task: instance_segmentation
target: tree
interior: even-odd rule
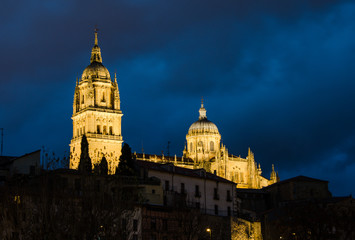
[[[108,165],[107,161],[105,157],[103,157],[101,161],[97,166],[98,170],[98,174],[101,175],[107,175],[108,173]]]
[[[82,138],[81,145],[81,153],[80,157],[79,168],[78,166],[79,171],[85,174],[90,174],[92,171],[92,164],[91,159],[89,155],[89,145],[86,137],[85,134],[84,134]]]
[[[135,160],[132,155],[131,149],[127,143],[124,143],[122,150],[122,155],[121,153],[119,164],[116,170],[116,174],[128,176],[132,176],[135,175],[136,171],[135,170],[136,167]]]

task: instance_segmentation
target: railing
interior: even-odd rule
[[[107,139],[110,140],[122,140],[122,136],[120,135],[113,135],[101,134],[89,133],[85,133],[86,137],[89,138]],[[80,138],[81,140],[82,136],[78,136],[73,139],[75,139]]]

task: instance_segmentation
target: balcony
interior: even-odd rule
[[[103,134],[89,133],[85,133],[86,137],[89,138],[103,139],[112,140],[118,140],[122,141],[122,136],[120,135],[111,135]],[[81,139],[82,137],[83,136],[78,136],[73,139]]]

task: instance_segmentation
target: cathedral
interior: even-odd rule
[[[103,156],[108,160],[109,172],[113,175],[118,164],[123,141],[121,133],[121,119],[123,114],[120,109],[120,100],[116,74],[112,82],[109,71],[103,66],[100,47],[98,45],[97,33],[95,30],[95,42],[91,54],[90,65],[86,67],[79,81],[77,80],[74,94],[73,111],[72,119],[73,121],[73,137],[70,144],[70,168],[77,169],[79,164],[81,150],[80,145],[82,136],[85,134],[88,140],[89,146],[89,154],[94,165],[100,162]],[[191,125],[186,136],[186,145],[182,157],[157,156],[143,153],[139,154],[135,153],[136,159],[161,163],[170,163],[180,167],[192,169],[197,169],[202,168],[221,177],[225,178],[236,183],[238,188],[247,188],[258,189],[274,183],[278,181],[278,177],[273,165],[270,179],[263,177],[261,167],[256,162],[253,154],[249,148],[248,155],[244,158],[230,154],[226,146],[221,143],[221,136],[216,125],[207,119],[206,110],[202,101],[199,111],[199,119]]]

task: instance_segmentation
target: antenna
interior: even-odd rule
[[[1,132],[1,156],[3,156],[3,134],[4,128],[0,128]]]

